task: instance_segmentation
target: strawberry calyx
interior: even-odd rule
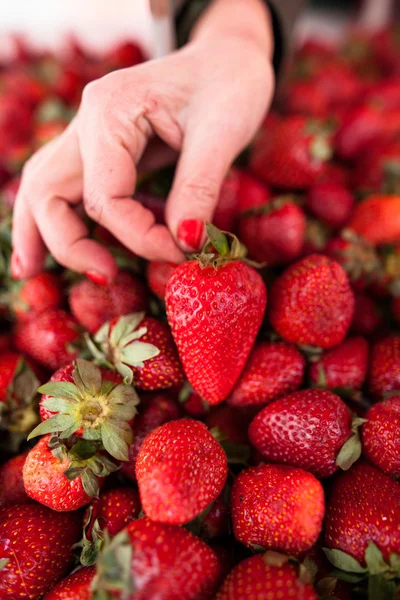
[[[224,432],[218,427],[213,427],[208,431],[221,446],[226,454],[228,463],[230,464],[248,466],[249,461],[251,454],[251,450],[249,445],[230,441]]]
[[[276,196],[273,200],[262,205],[253,207],[246,210],[240,213],[240,218],[245,218],[253,216],[264,215],[268,215],[282,208],[288,204],[300,204],[300,198],[292,194],[284,194],[282,195]]]
[[[327,379],[326,372],[323,365],[319,364],[317,367],[317,372],[318,376],[316,381],[312,383],[312,387],[323,389],[328,389],[340,397],[344,400],[357,402],[361,399],[361,394],[360,390],[356,390],[351,387],[328,387],[327,383]],[[310,362],[315,362],[315,360],[311,359]]]
[[[8,558],[1,558],[0,561],[0,571],[8,564],[9,560]]]
[[[91,600],[112,600],[118,592],[124,598],[130,598],[134,592],[135,588],[131,570],[132,554],[132,547],[129,536],[125,529],[111,539],[106,530],[104,533],[104,545],[96,560],[96,574],[91,585]]]
[[[22,357],[17,364],[13,378],[7,390],[6,396],[5,400],[0,402],[0,429],[5,429],[13,433],[26,435],[37,424],[39,417],[37,407],[37,391],[40,383],[36,376]]]
[[[351,279],[355,281],[364,276],[368,283],[374,281],[382,275],[382,265],[375,250],[363,237],[359,236],[349,229],[344,229],[341,234],[342,239],[346,242],[348,242],[348,246],[337,253],[345,259],[343,267]]]
[[[383,162],[383,176],[382,193],[389,195],[398,195],[400,192],[400,162],[397,160],[391,160],[389,159]]]
[[[133,440],[132,430],[129,423],[137,413],[136,406],[140,401],[133,387],[124,383],[116,384],[106,380],[102,381],[102,376],[100,368],[91,362],[77,358],[73,375],[74,382],[50,382],[40,387],[38,391],[51,397],[44,400],[43,404],[46,409],[57,414],[42,422],[31,432],[28,439],[49,433],[58,433],[60,439],[66,439],[82,429],[82,439],[101,442],[105,450],[114,458],[124,461],[128,460],[128,449]]]
[[[360,458],[362,450],[362,446],[359,432],[359,428],[368,421],[356,415],[352,416],[351,428],[352,434],[343,445],[336,458],[336,465],[343,470],[347,470]]]
[[[143,367],[145,361],[155,357],[160,353],[159,349],[152,344],[140,340],[148,331],[146,326],[139,327],[145,315],[143,312],[126,315],[110,322],[105,323],[97,332],[92,340],[88,335],[86,339],[88,347],[93,356],[96,363],[118,371],[123,378],[125,384],[131,384],[133,381],[133,372],[131,367]]]
[[[300,583],[307,584],[313,584],[313,577],[315,573],[309,567],[305,559],[304,564],[297,559],[297,558],[293,556],[287,555],[271,550],[263,551],[262,559],[265,565],[279,568],[288,563],[289,563],[296,567],[298,574],[298,579]]]
[[[84,566],[91,566],[95,564],[98,556],[104,545],[105,538],[98,519],[93,520],[93,506],[89,506],[83,526],[83,533],[82,540],[73,546],[76,549],[80,549],[80,563]],[[91,538],[89,540],[89,533]]]
[[[233,234],[219,230],[217,227],[207,221],[205,225],[208,238],[201,252],[192,257],[199,262],[201,268],[205,268],[211,266],[215,269],[223,265],[236,260],[244,260],[247,254],[247,250],[244,245],[240,243],[237,237]],[[250,262],[246,260],[244,262]]]

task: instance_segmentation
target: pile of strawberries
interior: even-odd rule
[[[252,147],[229,172],[221,190],[220,201],[203,250],[180,265],[143,261],[130,253],[102,228],[92,223],[92,235],[112,249],[121,271],[109,287],[63,269],[49,256],[46,270],[27,281],[13,282],[9,274],[11,211],[22,163],[33,150],[64,128],[74,113],[85,83],[112,70],[138,63],[143,57],[135,44],[125,43],[101,59],[91,57],[74,41],[62,62],[49,54],[34,54],[17,38],[15,58],[0,69],[0,173],[2,201],[0,230],[1,306],[0,369],[0,600],[314,600],[318,598],[387,600],[400,598],[400,397],[400,31],[392,29],[370,36],[355,32],[337,49],[308,41],[298,51],[281,90]],[[161,223],[173,169],[144,176],[137,193]]]

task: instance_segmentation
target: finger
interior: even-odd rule
[[[46,250],[38,229],[32,215],[24,194],[19,192],[17,196],[13,212],[13,217],[12,240],[13,252],[11,262],[11,268],[12,274],[15,279],[19,279],[31,277],[39,273],[43,267]]]

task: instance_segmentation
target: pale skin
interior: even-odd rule
[[[109,283],[116,276],[117,268],[111,253],[97,242],[88,238],[88,230],[76,209],[81,205],[91,218],[106,228],[131,251],[147,259],[182,262],[185,251],[195,250],[180,235],[182,222],[196,219],[200,224],[212,219],[222,182],[233,160],[250,142],[257,130],[270,103],[274,87],[274,77],[272,65],[273,39],[269,13],[263,0],[215,0],[192,32],[191,41],[182,49],[160,59],[110,74],[86,86],[77,116],[64,133],[37,152],[26,164],[14,211],[12,272],[15,278],[31,277],[41,270],[47,248],[62,265],[80,273],[94,272]],[[160,164],[179,153],[176,175],[166,206],[166,226],[156,224],[153,214],[133,199],[138,171]]]

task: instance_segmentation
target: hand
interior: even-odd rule
[[[88,229],[76,210],[82,202],[87,215],[106,228],[131,251],[147,259],[180,262],[184,257],[182,251],[196,250],[202,243],[204,220],[211,220],[218,198],[220,186],[231,163],[254,135],[270,102],[274,84],[273,72],[268,55],[251,37],[231,35],[218,39],[198,38],[183,49],[162,59],[112,73],[86,86],[77,116],[62,135],[37,152],[26,164],[14,211],[12,271],[16,278],[31,277],[41,269],[47,248],[59,263],[77,272],[93,272],[108,282],[114,278],[117,268],[111,253],[97,242],[88,238]],[[155,135],[180,154],[174,183],[166,205],[166,227],[155,223],[154,215],[134,199],[137,169],[148,143]]]

